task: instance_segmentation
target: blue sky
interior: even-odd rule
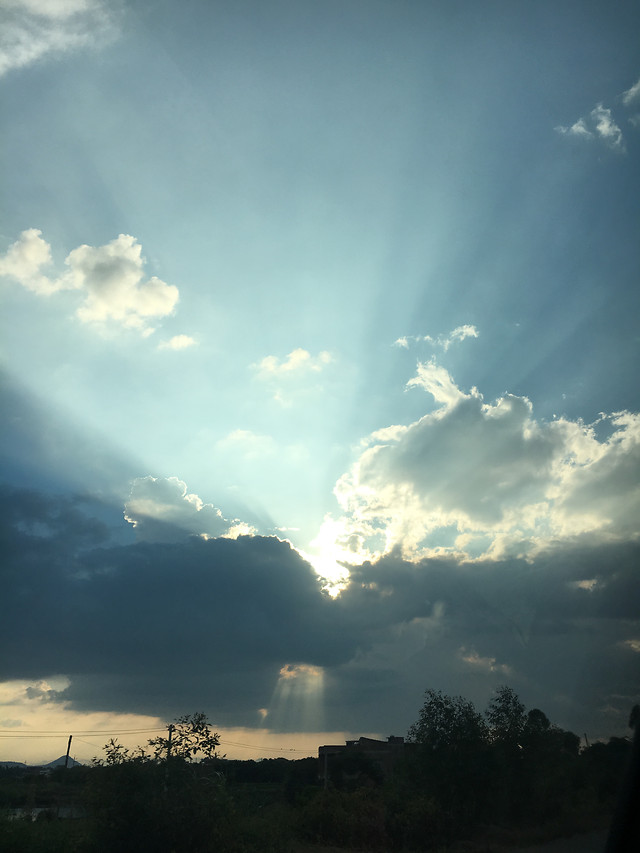
[[[114,727],[124,713],[155,721],[200,708],[253,743],[323,733],[406,732],[428,687],[468,695],[481,705],[505,681],[565,726],[586,726],[598,736],[621,731],[638,690],[639,614],[628,586],[638,535],[640,408],[638,381],[640,67],[637,54],[638,9],[635,3],[525,2],[102,2],[98,0],[12,0],[3,4],[0,68],[4,110],[0,242],[4,408],[2,471],[6,500],[7,595],[12,602],[24,573],[36,572],[20,618],[5,628],[12,649],[48,583],[35,570],[46,562],[61,572],[48,603],[73,606],[74,637],[48,641],[46,612],[29,649],[5,667],[4,729],[25,732],[54,712],[66,724],[99,713]],[[102,627],[104,646],[135,648],[138,670],[105,658],[85,619],[117,595],[139,595],[154,608],[154,582],[133,567],[152,559],[162,566],[164,584],[180,584],[181,564],[194,586],[175,620],[169,600],[157,600],[158,622],[127,610]],[[193,641],[227,649],[226,661],[211,663],[212,677],[225,684],[225,707],[190,674],[160,687],[157,649],[184,621],[201,626]],[[235,624],[230,637],[207,612],[205,603],[219,585]],[[492,629],[479,626],[471,589],[500,617]],[[130,686],[143,672],[156,705]],[[345,587],[327,599],[316,573]],[[542,618],[549,598],[559,612],[552,626]],[[275,574],[263,593],[257,580],[270,565]],[[295,611],[309,607],[308,637]],[[281,634],[264,627],[275,611]],[[108,591],[98,579],[105,571],[114,573]],[[412,611],[406,591],[422,589]],[[239,566],[235,581],[219,566]],[[567,672],[584,674],[567,687]]]

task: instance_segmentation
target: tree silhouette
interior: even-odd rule
[[[216,750],[220,742],[219,735],[214,732],[205,714],[201,712],[179,717],[169,728],[169,735],[165,737],[160,736],[148,741],[149,746],[153,748],[155,759],[170,758],[179,758],[189,762],[204,758],[211,759],[217,756]]]

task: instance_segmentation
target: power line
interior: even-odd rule
[[[8,729],[0,729],[0,739],[42,739],[54,739],[68,734],[68,730],[54,730],[50,731],[34,730],[27,733],[21,733]],[[151,729],[113,730],[82,730],[73,735],[81,741],[82,736],[105,736],[143,734],[162,732],[166,731],[165,727]],[[283,747],[264,746],[224,740],[220,740],[220,745],[254,750],[259,751],[297,753],[309,754],[309,750]],[[95,747],[95,744],[87,744]]]
[[[54,737],[64,735],[68,735],[68,730],[54,730],[50,731],[38,730],[30,730],[29,733],[17,733],[13,730],[9,729],[0,729],[0,737],[10,738],[11,737]],[[128,730],[80,730],[78,734],[90,736],[99,735],[113,735],[140,734],[162,732],[167,729],[163,728],[142,729]]]
[[[243,744],[243,743],[221,740],[219,745],[231,746],[257,750],[260,751],[289,752],[297,752],[301,753],[303,752],[308,754],[309,750],[291,748],[262,746],[250,744]]]

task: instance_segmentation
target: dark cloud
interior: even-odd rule
[[[313,682],[313,666],[323,670],[322,689],[312,700],[322,707],[325,728],[402,733],[414,719],[427,686],[467,695],[482,707],[497,684],[511,683],[529,706],[542,707],[558,724],[607,735],[637,699],[638,685],[640,595],[635,582],[640,547],[635,543],[594,546],[583,540],[540,556],[533,562],[514,560],[459,563],[452,558],[409,562],[397,551],[373,563],[352,567],[349,585],[336,600],[326,596],[309,564],[287,543],[273,537],[243,536],[236,539],[190,537],[179,542],[114,543],[107,526],[93,517],[90,504],[6,487],[1,493],[4,603],[1,637],[0,679],[68,676],[71,684],[60,697],[77,709],[131,711],[168,716],[205,707],[220,726],[257,725],[259,708],[272,708],[271,724],[285,720],[301,729],[310,721],[271,707],[278,697],[298,694],[276,689],[283,666],[301,664],[292,676]]]
[[[74,516],[74,530],[69,532],[67,502],[15,491],[12,512],[4,515],[6,615],[2,625],[3,645],[2,678],[38,677],[43,673],[69,674],[73,683],[66,696],[84,707],[158,712],[206,704],[227,707],[239,725],[266,703],[284,663],[302,661],[327,667],[348,658],[353,650],[348,630],[336,630],[335,609],[312,569],[289,544],[272,537],[241,537],[235,540],[191,538],[180,543],[138,543],[128,546],[84,547],[88,536],[96,536],[95,521],[81,512]],[[42,517],[51,524],[45,536],[36,527]]]

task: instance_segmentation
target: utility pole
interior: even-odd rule
[[[71,744],[72,740],[72,735],[70,735],[68,740],[68,744],[66,753],[65,762],[65,769],[67,769],[68,765],[70,749]]]
[[[167,757],[167,760],[169,760],[171,756],[172,740],[172,735],[176,727],[172,724],[169,724],[168,729]]]
[[[175,727],[173,724],[169,724],[168,729],[167,752],[167,760],[165,765],[164,784],[164,793],[166,797],[168,789],[169,765],[169,760],[171,756],[172,741],[172,737]]]

